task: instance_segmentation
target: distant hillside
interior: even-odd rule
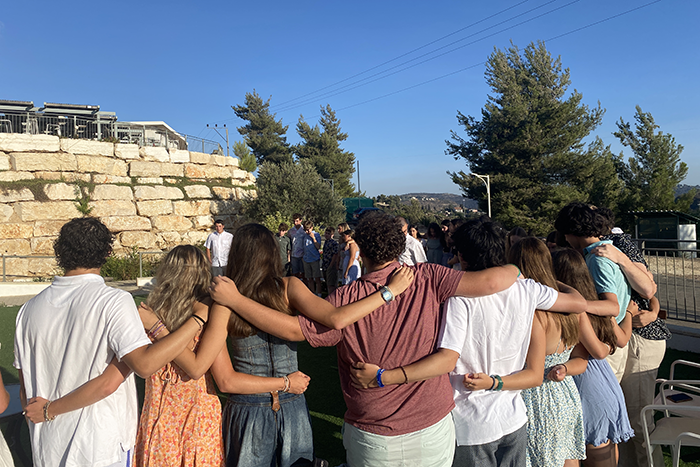
[[[449,193],[410,193],[399,195],[403,203],[410,203],[410,199],[416,199],[422,206],[431,210],[439,210],[445,208],[457,206],[464,206],[465,209],[475,209],[478,207],[478,203],[474,200],[464,198],[463,196]]]

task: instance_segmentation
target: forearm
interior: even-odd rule
[[[566,362],[567,372],[567,376],[572,376],[579,375],[585,372],[587,368],[587,359],[580,357],[571,357],[570,360]]]
[[[632,330],[632,315],[628,312],[625,316],[623,321],[618,325],[613,318],[613,327],[615,334],[617,346],[621,348],[627,345],[631,336]]]
[[[616,317],[620,313],[620,309],[616,299],[612,300],[602,298],[599,300],[587,301],[587,312],[598,316],[609,317]],[[600,295],[608,295],[608,294],[602,294]],[[609,294],[610,296],[615,294]]]
[[[0,373],[0,413],[4,412],[7,408],[9,404],[10,398],[9,392],[5,389],[4,383],[2,379],[2,375]]]
[[[220,391],[229,394],[253,394],[276,391],[282,391],[285,386],[285,382],[283,378],[272,378],[249,375],[248,374],[236,372],[233,368],[227,348],[224,347],[219,353],[211,367],[211,373]]]
[[[402,384],[406,382],[422,381],[440,376],[453,370],[459,357],[459,353],[448,349],[440,348],[434,353],[425,357],[417,362],[403,367],[403,371],[399,368],[387,370],[382,374],[381,378],[384,385],[397,384]]]
[[[623,273],[630,284],[631,288],[636,291],[644,298],[649,299],[653,297],[656,292],[656,285],[646,268],[642,263],[634,263],[626,256],[623,257],[625,258],[618,263]]]
[[[480,271],[470,271],[464,272],[454,296],[476,297],[490,295],[504,290],[510,287],[521,273],[515,265],[509,264],[508,265],[487,269]]]
[[[581,294],[575,289],[561,282],[558,282],[559,293],[555,304],[547,311],[580,314],[584,313],[588,309],[588,304]]]
[[[142,347],[133,351],[124,357],[124,361],[131,367],[133,371],[141,377],[145,379],[169,362],[176,358],[194,337],[200,328],[198,323],[191,317],[178,329],[151,345]]]

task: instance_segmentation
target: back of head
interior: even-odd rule
[[[354,238],[364,258],[378,265],[396,260],[405,249],[406,237],[403,233],[400,223],[394,217],[382,212],[375,212],[367,215],[360,221],[355,231]]]
[[[598,299],[594,284],[587,266],[583,257],[579,252],[569,248],[570,249],[561,249],[553,252],[552,256],[556,278],[560,281],[574,288],[587,300],[592,301]],[[614,353],[616,346],[616,338],[611,320],[607,317],[603,317],[595,315],[589,314],[588,317],[596,335],[600,341],[607,344],[611,349],[611,353]]]
[[[105,225],[96,218],[92,217],[75,218],[63,225],[57,238],[54,243],[54,250],[59,267],[63,268],[66,272],[81,268],[88,269],[101,268],[111,252],[114,238]]]
[[[524,276],[557,290],[558,288],[554,273],[551,254],[544,242],[535,237],[527,237],[514,244],[509,253],[509,261],[517,265],[521,270]],[[562,343],[567,346],[575,345],[578,341],[578,320],[575,315],[559,313],[546,313],[547,320],[544,324],[546,330],[550,323],[554,323],[560,332]]]
[[[282,267],[278,244],[273,234],[263,225],[251,223],[243,225],[237,230],[232,242],[231,249],[229,254],[227,276],[233,280],[241,294],[271,308],[288,314],[292,314],[286,300],[282,278]],[[256,329],[234,312],[229,321],[229,333],[234,336],[247,336],[257,333]]]
[[[508,261],[518,266],[525,277],[533,279],[552,288],[557,289],[556,280],[554,276],[551,253],[544,242],[535,237],[526,237],[521,240],[512,246],[509,252]]]
[[[615,226],[615,217],[614,213],[611,209],[604,207],[599,207],[594,211],[600,216],[603,223],[603,235],[609,235]]]
[[[459,227],[453,236],[454,243],[461,256],[462,260],[467,263],[467,271],[477,271],[492,267],[501,266],[506,263],[505,252],[505,231],[487,216],[481,217],[467,221]]]
[[[569,234],[574,236],[587,238],[592,237],[600,237],[605,230],[605,222],[603,216],[597,213],[589,204],[578,202],[573,202],[564,207],[559,213],[555,222],[555,228],[560,232],[565,235]]]
[[[170,331],[177,329],[192,315],[195,301],[202,300],[208,296],[208,290],[211,283],[211,275],[210,266],[202,251],[193,245],[181,245],[174,248],[161,260],[156,275],[156,285],[148,297],[147,303]]]

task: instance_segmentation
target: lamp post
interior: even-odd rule
[[[488,215],[491,219],[491,202],[490,181],[490,176],[488,175],[481,175],[473,173],[471,175],[475,176],[482,180],[485,183],[487,192],[488,214]]]

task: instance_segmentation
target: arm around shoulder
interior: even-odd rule
[[[508,265],[486,269],[479,271],[468,271],[464,272],[456,290],[455,296],[475,297],[490,295],[505,290],[511,286],[520,275],[519,269],[515,265],[509,264]]]

